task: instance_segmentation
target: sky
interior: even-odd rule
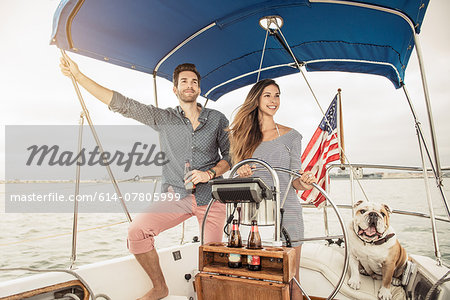
[[[0,84],[2,95],[0,114],[0,179],[4,179],[5,151],[5,125],[55,125],[78,124],[81,109],[70,80],[59,72],[59,49],[49,45],[53,15],[59,2],[55,0],[0,0]],[[378,76],[332,72],[305,73],[324,110],[329,105],[339,87],[342,91],[345,149],[350,163],[362,163],[421,166],[420,156],[412,115],[402,90],[396,90],[386,78]],[[447,76],[450,72],[450,20],[446,15],[450,10],[450,0],[432,0],[426,13],[420,36],[441,162],[441,166],[450,166],[450,81]],[[304,148],[323,117],[300,74],[296,74],[277,79],[281,89],[281,106],[275,118],[276,122],[297,129],[303,136]],[[101,84],[147,104],[153,104],[153,83],[150,75],[115,66],[73,54],[69,54],[79,65],[81,71]],[[405,82],[430,146],[429,129],[417,58],[414,51],[407,68]],[[102,104],[83,90],[84,98],[94,124],[136,124],[136,122],[111,112]],[[217,103],[209,102],[208,107],[220,110],[230,119],[235,108],[243,102],[249,86],[222,97]],[[170,81],[158,79],[158,92],[160,107],[177,106],[177,98],[173,95]],[[203,104],[205,99],[198,99]]]

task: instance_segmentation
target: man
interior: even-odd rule
[[[60,68],[64,75],[71,76],[90,93],[108,106],[112,110],[149,126],[158,131],[160,135],[162,149],[170,163],[163,165],[162,176],[162,192],[172,193],[173,199],[182,198],[178,201],[160,202],[152,206],[148,212],[138,215],[130,225],[128,235],[128,247],[150,278],[154,287],[140,299],[160,299],[168,295],[168,289],[159,264],[159,258],[154,246],[154,236],[165,230],[175,226],[192,216],[196,216],[200,226],[211,196],[211,187],[207,182],[213,178],[220,176],[230,169],[229,146],[228,135],[225,130],[229,122],[223,114],[215,110],[205,108],[196,102],[200,92],[200,75],[193,64],[181,64],[174,70],[173,79],[173,91],[176,95],[180,105],[175,108],[160,109],[150,105],[145,105],[106,88],[98,84],[79,71],[78,65],[66,55],[61,58]],[[216,242],[221,241],[223,228],[226,216],[225,205],[217,202],[209,210],[205,233],[205,242]],[[184,163],[189,158],[193,171],[184,178]],[[195,194],[190,193],[183,187],[186,183],[191,181],[196,185]]]

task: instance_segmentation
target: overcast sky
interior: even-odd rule
[[[55,0],[0,0],[0,82],[2,97],[0,113],[1,126],[0,135],[0,179],[4,178],[4,125],[61,124],[78,124],[80,107],[70,80],[61,74],[58,67],[60,54],[56,47],[49,45],[53,14],[59,2]],[[402,90],[396,90],[387,78],[371,75],[322,72],[306,74],[322,106],[325,110],[338,88],[342,88],[345,144],[346,153],[352,163],[369,163],[420,166],[420,159],[412,116]],[[450,20],[446,15],[450,10],[450,0],[432,0],[425,17],[420,36],[429,86],[442,166],[450,166],[450,100],[450,81],[448,77],[450,73]],[[303,79],[297,74],[277,80],[281,88],[281,107],[276,117],[277,122],[294,128],[303,134],[304,148],[320,122],[321,114]],[[152,76],[71,54],[83,72],[103,85],[148,104],[153,104]],[[429,129],[416,55],[414,51],[407,69],[405,81],[429,141]],[[86,103],[94,124],[137,124],[111,112],[102,104],[83,91]],[[244,88],[223,97],[216,103],[209,103],[209,107],[221,110],[229,119],[234,108],[242,103],[249,88]],[[158,90],[161,107],[177,105],[177,100],[171,92],[171,84],[160,78]]]

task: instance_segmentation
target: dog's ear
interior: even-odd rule
[[[353,208],[355,208],[360,205],[360,204],[364,202],[363,200],[360,200],[356,202],[353,206]]]
[[[386,204],[382,204],[382,207],[388,212],[389,216],[392,212],[391,208]]]

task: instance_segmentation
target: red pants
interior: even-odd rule
[[[154,203],[148,212],[139,214],[131,223],[128,232],[128,245],[129,251],[133,254],[139,254],[151,251],[154,247],[154,237],[165,230],[169,229],[181,223],[191,217],[196,216],[199,223],[199,227],[201,232],[201,225],[206,211],[207,205],[203,206],[197,206],[194,195],[190,195],[178,201],[164,202]],[[204,238],[205,243],[214,242],[222,242],[223,230],[226,217],[226,205],[216,201],[209,210],[205,226]]]

